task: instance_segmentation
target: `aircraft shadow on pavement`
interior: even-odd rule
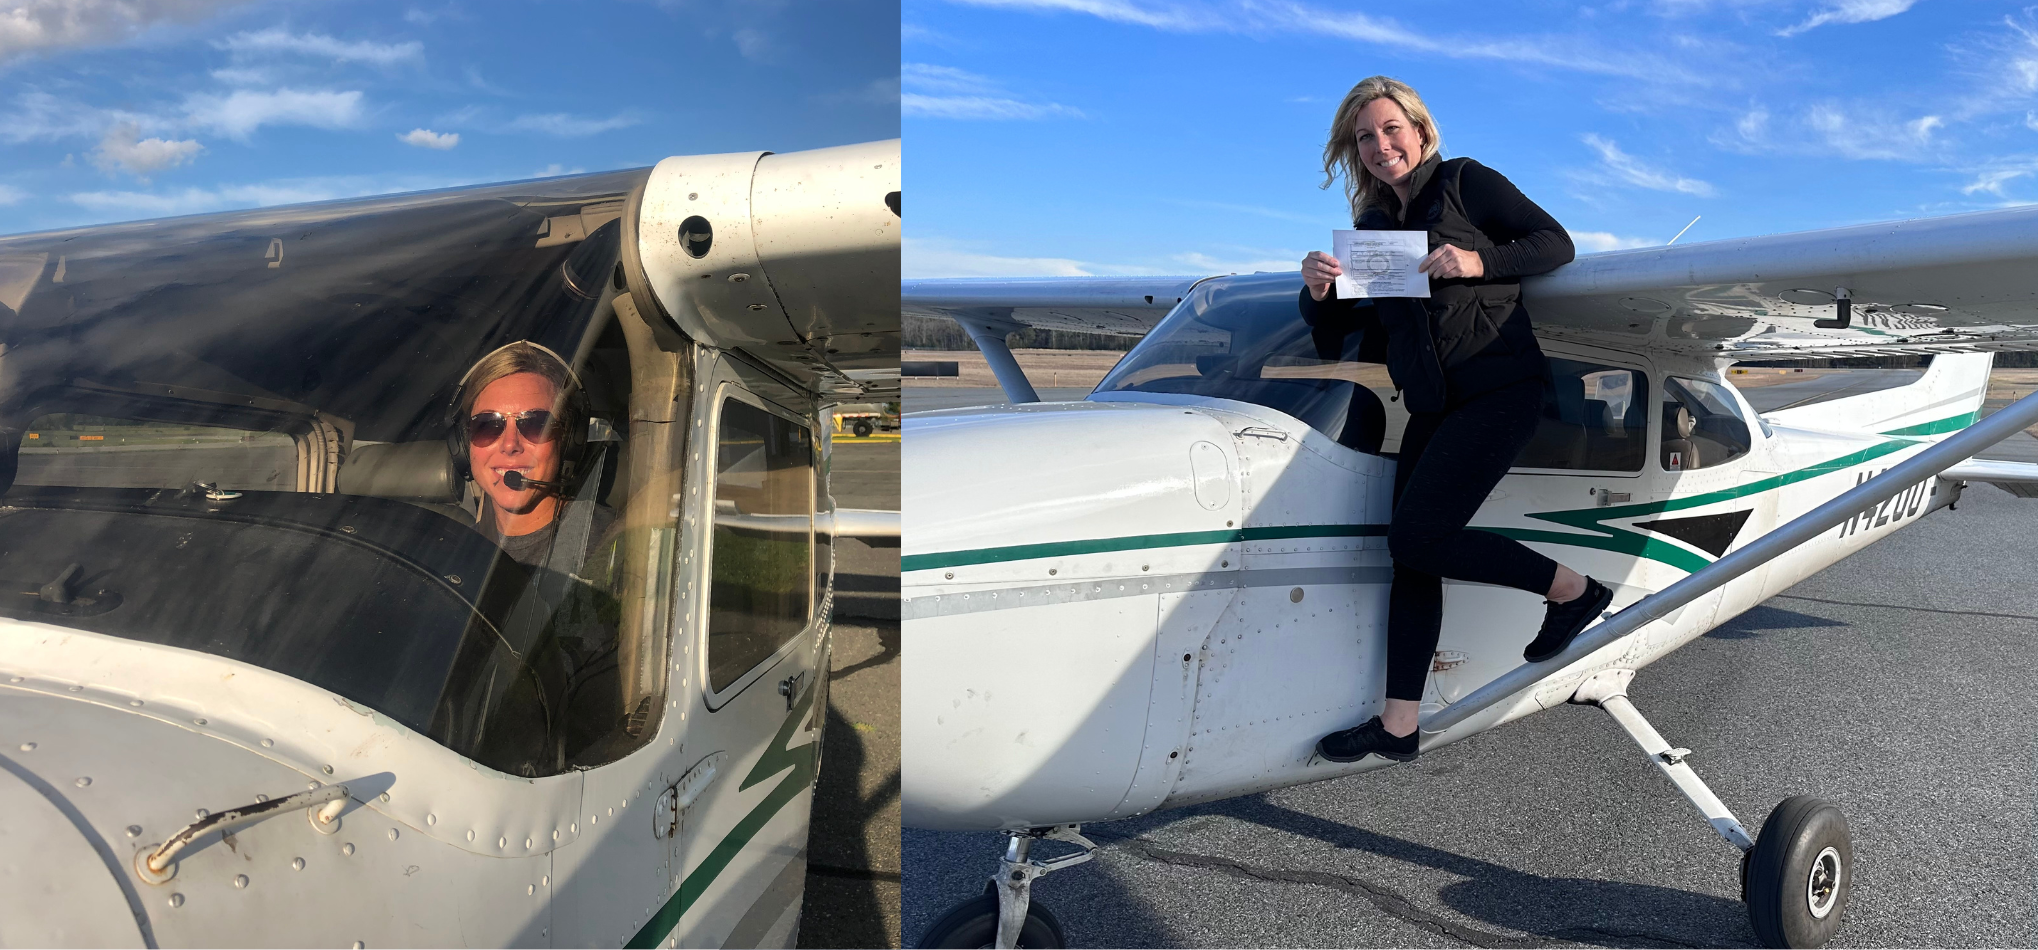
[[[1090,828],[1102,844],[1153,859],[1257,880],[1319,886],[1345,892],[1351,900],[1367,902],[1384,914],[1483,947],[1539,946],[1551,942],[1615,947],[1690,946],[1756,947],[1742,902],[1700,893],[1645,884],[1537,875],[1400,838],[1320,818],[1267,802],[1256,795]],[[1280,832],[1449,873],[1464,878],[1435,892],[1444,904],[1472,922],[1431,913],[1386,882],[1366,881],[1333,868],[1265,868],[1249,854],[1220,857],[1182,854],[1156,847],[1136,835],[1199,815],[1249,822]],[[1134,921],[1114,921],[1135,930],[1112,933],[1114,942],[1148,936],[1148,941],[1122,945],[1159,946],[1179,942],[1179,936],[1163,926],[1142,933]],[[1117,909],[1140,906],[1115,897]],[[1590,843],[1579,842],[1581,858],[1590,852]],[[1064,916],[1076,943],[1075,923]],[[1323,913],[1336,913],[1332,906],[1318,905]],[[1487,930],[1477,923],[1504,929],[1505,933]]]
[[[1757,605],[1730,621],[1717,627],[1703,635],[1707,639],[1731,640],[1758,639],[1763,632],[1781,630],[1852,626],[1845,622],[1765,605]]]
[[[800,928],[799,945],[804,948],[837,947],[883,947],[892,939],[884,927],[883,897],[873,876],[866,873],[872,859],[863,833],[880,811],[899,794],[898,775],[866,798],[858,787],[865,757],[862,735],[831,702],[824,734],[823,769],[815,790],[812,838],[809,845],[808,888],[828,892],[808,896]]]

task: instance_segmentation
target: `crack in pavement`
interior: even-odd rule
[[[1546,937],[1516,937],[1462,925],[1425,911],[1392,890],[1357,878],[1321,871],[1258,868],[1228,858],[1177,851],[1157,846],[1136,836],[1120,836],[1090,831],[1088,836],[1112,842],[1099,847],[1121,850],[1145,860],[1166,865],[1213,871],[1237,878],[1327,887],[1363,898],[1387,915],[1478,948],[1542,948],[1568,942],[1605,943],[1621,946],[1688,948],[1700,945],[1652,934],[1614,932],[1590,927],[1570,927]]]
[[[1834,605],[1894,609],[1952,615],[1990,617],[2007,619],[2038,620],[2038,616],[2008,613],[1931,608],[1906,605],[1847,601],[1795,595],[1775,594],[1774,599],[1795,600]]]

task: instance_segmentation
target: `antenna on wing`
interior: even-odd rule
[[[1697,222],[1701,216],[1695,216],[1690,222],[1666,243],[1666,246],[1673,244]]]

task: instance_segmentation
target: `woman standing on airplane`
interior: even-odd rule
[[[1537,429],[1547,368],[1520,297],[1520,277],[1548,272],[1574,259],[1574,247],[1563,227],[1498,173],[1468,158],[1441,160],[1438,130],[1421,98],[1405,83],[1376,75],[1357,84],[1339,104],[1324,151],[1325,187],[1341,175],[1358,230],[1426,230],[1431,251],[1418,266],[1430,278],[1430,298],[1338,299],[1333,282],[1343,271],[1332,255],[1312,251],[1302,262],[1301,310],[1309,324],[1327,330],[1368,334],[1361,350],[1381,351],[1410,416],[1401,442],[1388,542],[1394,566],[1389,607],[1386,698],[1382,716],[1321,738],[1317,749],[1327,759],[1346,763],[1374,753],[1403,762],[1417,757],[1419,704],[1440,632],[1443,577],[1517,588],[1547,597],[1543,627],[1523,653],[1530,663],[1553,657],[1606,608],[1610,590],[1509,538],[1466,526]]]

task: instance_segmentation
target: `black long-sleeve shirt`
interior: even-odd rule
[[[1432,278],[1430,298],[1380,298],[1370,307],[1332,296],[1316,302],[1304,287],[1299,301],[1304,318],[1317,330],[1319,348],[1334,344],[1332,339],[1353,331],[1366,332],[1361,359],[1384,358],[1397,385],[1408,392],[1410,411],[1439,411],[1464,398],[1544,372],[1544,361],[1519,298],[1519,278],[1551,271],[1574,259],[1576,249],[1562,226],[1499,173],[1467,158],[1442,161],[1434,156],[1417,167],[1410,184],[1416,219],[1405,220],[1400,200],[1391,194],[1361,214],[1355,225],[1362,229],[1427,230],[1431,249],[1446,243],[1479,253],[1484,272],[1479,278]],[[1387,331],[1382,341],[1369,328]]]

